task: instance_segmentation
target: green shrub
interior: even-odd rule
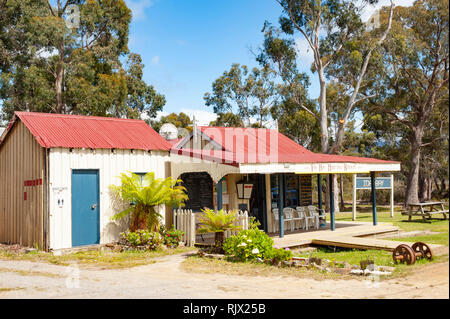
[[[170,248],[174,248],[178,247],[184,233],[183,231],[175,229],[173,225],[170,229],[165,229],[165,227],[161,227],[161,231],[160,231],[165,245]]]
[[[136,232],[132,232],[128,231],[120,234],[122,241],[126,244],[134,247],[139,246],[146,246],[147,249],[154,250],[162,244],[163,240],[162,236],[158,232],[154,232],[146,230],[137,230]]]
[[[280,249],[275,248],[274,247],[272,251],[271,260],[272,264],[278,264],[279,262],[286,261],[292,259],[292,253],[289,249],[285,249],[279,248]]]
[[[233,255],[238,259],[242,261],[248,261],[254,260],[258,258],[265,260],[269,259],[272,253],[273,247],[273,241],[267,234],[262,231],[258,229],[250,229],[242,231],[238,234],[230,237],[225,240],[223,247],[224,250],[227,255]]]
[[[275,264],[281,261],[289,260],[293,257],[291,251],[282,249],[277,249],[273,247],[273,240],[262,230],[258,229],[259,223],[253,217],[249,221],[249,228],[251,229],[241,231],[236,235],[230,237],[225,240],[223,247],[225,254],[233,256],[240,261],[252,261],[258,258],[262,259],[264,261],[269,261]]]

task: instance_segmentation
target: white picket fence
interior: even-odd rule
[[[235,226],[240,226],[240,229],[238,230],[228,230],[224,233],[224,237],[227,238],[231,236],[236,235],[239,231],[243,230],[247,230],[249,225],[248,214],[248,212],[247,211],[241,212],[243,211],[237,211],[236,213],[236,217],[237,217],[234,223]]]
[[[187,210],[183,209],[174,209],[174,224],[176,229],[184,232],[181,241],[185,243],[186,246],[192,247],[195,245],[196,231],[196,226],[195,213],[188,209]]]
[[[196,239],[196,230],[201,223],[198,220],[202,213],[195,213],[190,209],[174,209],[174,224],[176,229],[184,232],[182,240],[186,245],[191,247],[195,245]],[[237,218],[234,223],[235,226],[240,226],[240,230],[229,230],[224,233],[224,237],[227,238],[233,235],[235,235],[241,230],[247,230],[249,225],[249,220],[247,211],[238,211],[235,213]]]

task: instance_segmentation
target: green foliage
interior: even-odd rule
[[[260,224],[253,216],[249,220],[249,229],[241,231],[237,234],[226,239],[223,245],[223,249],[226,254],[233,256],[240,261],[253,261],[259,258],[259,259],[272,262],[274,264],[278,264],[278,262],[292,259],[292,253],[288,250],[273,248],[273,240],[263,231],[257,228]]]
[[[13,0],[0,2],[0,98],[2,102],[2,118],[9,121],[14,111],[21,110],[43,112],[139,118],[142,113],[154,118],[157,111],[161,110],[165,102],[165,98],[143,80],[143,66],[141,56],[128,50],[128,37],[131,12],[123,0],[56,1],[42,0]],[[77,5],[80,11],[80,26],[75,28],[68,28],[65,19],[69,14],[67,7],[70,3]]]
[[[241,227],[233,225],[236,219],[235,211],[231,211],[227,212],[222,209],[218,211],[215,211],[211,209],[205,208],[207,209],[202,209],[203,214],[200,216],[199,221],[201,224],[200,228],[198,229],[199,233],[208,233],[212,232],[215,233],[220,232],[224,232],[228,230],[237,230]]]
[[[277,248],[273,248],[271,252],[270,259],[271,263],[276,265],[283,261],[287,261],[292,259],[292,253],[289,249]]]
[[[245,127],[245,125],[240,116],[235,114],[231,112],[228,112],[224,113],[219,113],[217,118],[216,120],[209,123],[210,126],[229,127]]]
[[[160,233],[146,230],[138,230],[134,232],[127,231],[119,234],[121,238],[124,243],[134,247],[139,246],[146,246],[146,248],[150,250],[154,250],[158,248],[163,242],[163,238]]]
[[[182,112],[178,113],[180,114],[172,113],[166,116],[162,116],[159,121],[150,121],[151,126],[154,130],[159,131],[162,125],[166,123],[170,123],[174,125],[178,128],[183,128],[187,130],[188,132],[192,131],[192,122],[188,115]],[[178,136],[181,137],[181,135]]]
[[[224,114],[234,113],[234,109],[237,109],[237,114],[245,120],[245,126],[252,126],[251,119],[254,115],[259,121],[255,123],[257,127],[263,127],[265,122],[269,115],[270,109],[275,100],[275,85],[272,80],[274,73],[269,67],[254,68],[250,71],[247,66],[234,63],[231,68],[213,82],[212,87],[212,92],[204,95],[205,105],[213,107],[214,112],[219,116],[220,121],[232,119],[234,123],[236,119]]]
[[[173,225],[170,229],[167,229],[163,226],[161,226],[160,232],[163,238],[164,243],[167,247],[172,248],[174,248],[178,247],[184,233],[183,231],[175,229]]]
[[[199,233],[215,233],[215,241],[216,247],[221,253],[224,237],[224,232],[228,230],[237,230],[241,227],[233,225],[236,219],[236,211],[231,211],[227,212],[223,210],[217,211],[207,208],[202,210],[203,214],[200,216],[199,221],[202,224],[198,230]]]
[[[250,229],[241,231],[236,235],[230,237],[225,240],[223,247],[224,250],[227,255],[235,256],[239,261],[250,261],[255,260],[258,258],[265,260],[271,259],[273,254],[273,240],[264,232],[255,227]]]
[[[150,229],[155,231],[159,231],[159,220],[160,214],[155,211],[155,206],[164,205],[182,207],[184,206],[184,201],[188,199],[183,186],[179,185],[182,180],[176,180],[169,177],[165,179],[156,179],[154,172],[148,172],[141,180],[141,176],[133,173],[129,175],[121,173],[121,186],[110,185],[111,192],[119,197],[123,201],[127,203],[133,203],[130,207],[114,215],[112,219],[118,220],[132,213],[131,230],[142,229]]]

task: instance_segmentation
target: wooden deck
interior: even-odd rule
[[[364,222],[337,222],[335,231],[331,230],[327,222],[327,228],[314,231],[304,231],[286,234],[283,238],[277,236],[273,236],[275,246],[281,248],[286,248],[295,247],[313,244],[313,241],[329,241],[342,242],[344,237],[351,238],[356,237],[355,240],[365,240],[369,238],[360,238],[366,236],[376,236],[377,234],[394,233],[399,231],[399,227],[386,223],[380,223],[376,226],[373,226],[372,223]],[[342,238],[339,241],[335,240],[337,238]]]
[[[331,231],[328,224],[328,229],[314,231],[293,233],[288,234],[281,238],[277,236],[273,237],[275,247],[282,248],[291,248],[312,245],[318,245],[358,249],[375,249],[393,251],[396,247],[402,243],[407,244],[411,246],[413,243],[395,241],[373,238],[379,235],[389,233],[396,234],[399,230],[399,228],[388,223],[379,223],[374,227],[372,223],[360,222],[338,222],[335,231]],[[445,246],[435,245],[429,245],[435,254],[445,253]]]

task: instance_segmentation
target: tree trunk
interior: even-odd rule
[[[323,69],[318,70],[319,74],[320,88],[319,105],[320,109],[320,125],[321,141],[321,145],[322,153],[328,153],[329,146],[328,135],[328,117],[326,101],[326,84]]]
[[[419,191],[419,177],[420,165],[421,147],[423,135],[423,124],[421,123],[415,127],[412,133],[411,138],[411,148],[412,146],[410,157],[410,167],[409,174],[407,180],[407,184],[405,200],[405,204],[415,203],[419,202],[418,189]]]
[[[427,196],[426,195],[427,187],[426,183],[426,179],[419,171],[419,183],[418,188],[419,186],[418,192],[419,200],[421,201],[425,201]]]
[[[133,214],[131,220],[130,227],[130,231],[133,232],[137,231],[138,230],[146,230],[148,229],[147,225],[147,221],[146,214],[137,209]]]
[[[218,251],[218,253],[222,253],[223,251],[224,233],[225,232],[216,232],[215,235],[215,241],[216,247]]]
[[[56,100],[56,112],[59,113],[64,113],[64,108],[63,110],[64,105],[63,98],[63,93],[64,71],[64,45],[65,44],[61,43],[59,49],[59,54],[60,60],[58,63],[55,82]]]

